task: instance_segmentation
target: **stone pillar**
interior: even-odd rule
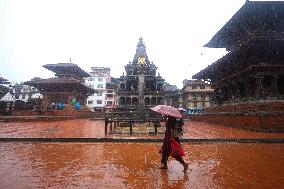
[[[139,100],[139,113],[141,118],[143,119],[145,116],[145,103],[144,98],[145,82],[145,67],[142,65],[139,66],[138,75],[138,84]]]
[[[234,86],[235,88],[235,95],[237,100],[240,100],[240,87],[238,83]]]
[[[145,80],[145,75],[143,74],[139,74],[138,76],[139,82],[138,86],[139,98],[139,105],[140,107],[144,107],[145,106],[144,97],[144,93],[145,83],[144,78]]]
[[[245,91],[245,96],[246,100],[252,99],[251,98],[250,91],[251,85],[250,80],[248,80],[244,83]]]
[[[256,82],[256,96],[255,94],[256,98],[261,98],[262,96],[262,92],[263,88],[262,83],[263,77],[264,79],[263,75],[258,74],[255,76]]]
[[[271,91],[270,95],[273,97],[277,97],[279,95],[278,92],[278,88],[277,83],[278,75],[273,75],[271,78]]]
[[[107,135],[107,129],[108,123],[107,119],[105,119],[105,135]]]
[[[133,122],[129,122],[130,128],[130,135],[134,134],[133,133],[133,127],[134,123]]]

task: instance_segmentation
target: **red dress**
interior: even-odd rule
[[[175,118],[171,117],[169,117],[168,121],[167,121],[165,126],[166,126],[165,136],[163,141],[162,152],[162,163],[166,164],[166,162],[169,156],[171,156],[175,158],[180,158],[185,155],[184,152],[184,151],[179,143],[179,142],[178,138],[175,138],[172,142],[171,139],[171,130],[174,130],[176,121]]]

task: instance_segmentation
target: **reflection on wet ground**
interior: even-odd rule
[[[0,122],[0,137],[68,137],[105,137],[104,130],[104,121],[97,121],[85,119],[78,119],[76,120],[55,121],[51,122]],[[225,127],[221,125],[204,123],[203,122],[185,121],[184,132],[183,138],[284,138],[284,133],[263,133],[251,131],[241,130],[243,129],[231,128]],[[136,138],[160,138],[164,135],[161,134],[157,136],[141,135],[136,135],[130,136]],[[129,137],[130,135],[126,134],[124,135],[110,135],[107,137]],[[154,130],[154,127],[151,128]]]
[[[284,148],[284,144],[235,144],[231,143],[205,144],[183,144],[186,152],[185,160],[190,163],[189,170],[184,174],[182,170],[182,166],[172,159],[169,160],[169,170],[158,170],[160,156],[157,152],[161,145],[157,143],[64,143],[60,144],[56,143],[0,143],[0,188],[116,188],[281,188],[284,184],[284,156],[283,152]]]

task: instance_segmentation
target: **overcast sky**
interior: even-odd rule
[[[118,77],[123,74],[125,65],[133,59],[139,37],[143,37],[147,50],[148,57],[158,68],[158,72],[171,84],[181,87],[183,79],[191,79],[191,76],[223,56],[227,52],[223,49],[209,49],[203,47],[212,37],[234,14],[245,2],[245,0],[147,0],[140,1],[135,0],[0,0],[0,74],[7,79],[14,82],[27,81],[34,77],[48,78],[53,76],[53,72],[47,70],[41,65],[68,62],[70,56],[73,62],[86,71],[90,71],[91,66],[99,66],[110,67],[112,77]]]

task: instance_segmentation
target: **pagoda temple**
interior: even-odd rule
[[[212,85],[214,89],[213,100],[216,106],[205,109],[204,115],[197,118],[207,122],[223,123],[224,125],[233,126],[250,129],[266,131],[283,130],[284,116],[284,50],[284,1],[247,1],[233,16],[213,37],[205,46],[211,48],[226,48],[228,52],[226,55],[193,76],[194,79],[201,79],[209,81]]]
[[[118,88],[117,92],[118,104],[118,108],[123,109],[128,109],[130,108],[143,111],[143,109],[152,106],[163,104],[163,100],[164,90],[163,91],[164,80],[157,71],[157,68],[154,63],[149,61],[148,56],[146,52],[146,48],[142,38],[139,38],[139,41],[137,45],[136,52],[132,61],[125,66],[126,75],[123,74],[120,78],[117,79]]]
[[[77,65],[70,62],[69,63],[47,64],[43,66],[45,68],[51,71],[55,72],[56,77],[52,78],[44,79],[35,79],[24,83],[31,86],[32,86],[38,89],[43,95],[43,99],[42,103],[44,107],[49,107],[52,102],[58,103],[60,100],[64,106],[71,104],[72,99],[74,98],[79,101],[82,106],[85,106],[88,95],[94,93],[95,91],[84,84],[84,77],[89,77],[91,76]]]

